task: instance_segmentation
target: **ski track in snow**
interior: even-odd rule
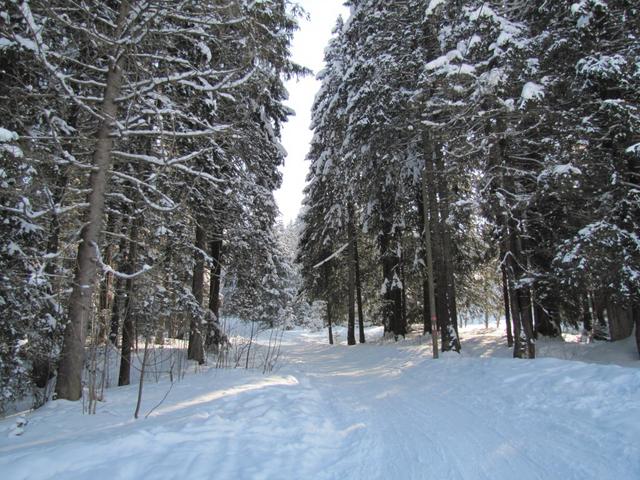
[[[26,416],[29,422],[21,436],[9,436],[15,417],[0,421],[0,479],[30,479],[191,479],[510,479],[640,479],[640,369],[545,358],[530,361],[501,358],[477,358],[447,354],[435,362],[428,346],[415,341],[359,345],[355,347],[325,345],[325,334],[296,331],[286,333],[280,371],[268,376],[245,370],[207,370],[175,384],[166,401],[146,419],[132,420],[136,387],[112,388],[94,416],[82,415],[80,403],[56,401]],[[144,416],[166,393],[168,382],[145,386],[142,411]]]

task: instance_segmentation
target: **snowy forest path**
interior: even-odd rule
[[[348,433],[342,444],[350,453],[332,462],[332,474],[326,478],[401,478],[491,479],[508,478],[531,479],[640,478],[639,449],[633,437],[640,429],[637,419],[631,430],[619,429],[619,419],[604,417],[605,410],[618,411],[626,416],[625,407],[607,401],[605,406],[599,394],[608,382],[591,369],[613,368],[547,359],[530,362],[507,359],[484,359],[449,356],[434,362],[429,349],[421,345],[401,344],[366,344],[355,347],[306,344],[289,349],[287,358],[326,401],[328,412],[339,431]],[[621,386],[628,380],[629,390],[640,385],[640,372],[626,371],[616,384]],[[640,413],[640,404],[636,401],[628,406],[634,413]]]
[[[327,345],[322,332],[285,331],[281,359],[275,372],[264,375],[257,370],[205,368],[172,385],[165,381],[144,386],[142,413],[161,403],[147,418],[132,420],[137,390],[135,386],[110,389],[95,415],[82,415],[82,404],[58,400],[26,416],[28,422],[21,436],[11,436],[12,419],[0,420],[0,478],[15,479],[183,479],[381,479],[514,480],[610,478],[629,480],[640,478],[640,369],[546,358],[526,362],[509,358],[479,358],[447,354],[433,361],[429,347],[417,340],[357,345]]]

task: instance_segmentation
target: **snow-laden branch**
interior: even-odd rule
[[[117,136],[127,137],[130,136],[138,136],[143,137],[148,136],[157,137],[159,136],[173,138],[193,138],[210,136],[222,131],[227,130],[231,125],[219,125],[203,130],[180,131],[158,130],[123,130],[118,132]]]
[[[328,262],[339,255],[349,246],[350,242],[348,242],[343,245],[336,251],[315,265],[314,264],[313,269],[319,268],[319,267]]]
[[[105,274],[113,274],[115,277],[127,280],[135,278],[147,272],[153,268],[149,265],[145,263],[140,270],[129,274],[127,273],[120,272],[114,269],[110,265],[106,265],[103,261],[99,248],[95,242],[92,242],[91,246],[95,249],[96,255],[96,262],[101,268]]]

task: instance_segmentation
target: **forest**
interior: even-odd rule
[[[637,0],[346,0],[324,51],[324,70],[313,72],[294,54],[295,36],[327,0],[0,0],[0,477],[10,479],[103,479],[454,478],[467,479],[640,478],[640,7]],[[282,131],[295,112],[288,100],[291,82],[314,75],[319,89],[312,105],[304,199],[297,219],[284,225],[273,193],[282,186],[286,156]]]
[[[564,330],[579,331],[587,341],[621,341],[634,335],[640,350],[640,11],[632,0],[483,1],[477,0],[349,0],[350,17],[336,21],[313,107],[309,168],[301,216],[289,226],[281,225],[273,194],[282,182],[281,127],[291,115],[284,81],[312,73],[291,59],[291,42],[305,11],[290,0],[65,0],[3,0],[0,15],[0,211],[0,409],[52,387],[41,400],[98,398],[87,378],[92,351],[117,350],[119,387],[132,383],[132,367],[142,346],[170,339],[184,339],[188,359],[201,366],[213,363],[230,344],[221,317],[233,316],[257,325],[287,328],[318,322],[334,344],[333,329],[346,325],[347,344],[366,343],[365,328],[380,325],[386,338],[399,341],[415,331],[432,341],[432,354],[461,350],[460,326],[473,318],[502,319],[513,358],[535,358],[539,338],[560,338]]]
[[[56,398],[80,399],[85,346],[110,342],[122,352],[118,385],[129,385],[132,349],[150,334],[189,337],[189,358],[203,364],[206,353],[221,342],[218,322],[222,267],[227,288],[225,309],[256,321],[274,321],[291,296],[283,241],[278,231],[273,191],[280,185],[284,152],[279,142],[280,126],[292,112],[282,103],[286,96],[284,79],[308,73],[289,59],[290,36],[297,27],[298,8],[283,1],[249,2],[213,1],[126,1],[103,2],[47,1],[3,2],[0,37],[2,208],[0,355],[2,404],[29,393],[33,387],[44,387],[57,370]]]
[[[534,357],[537,337],[559,337],[564,327],[583,329],[590,338],[618,341],[632,335],[634,324],[640,353],[640,239],[640,175],[640,19],[637,4],[627,1],[410,1],[386,2],[353,0],[348,22],[339,21],[326,52],[326,67],[319,76],[323,82],[312,109],[314,135],[309,154],[310,165],[298,255],[307,293],[327,303],[327,318],[348,316],[349,344],[354,344],[355,305],[360,323],[363,318],[363,299],[367,299],[367,319],[377,318],[394,337],[404,336],[411,324],[421,324],[424,333],[434,333],[434,352],[443,351],[460,349],[458,326],[462,317],[488,311],[506,316],[507,339],[515,357]],[[325,260],[341,249],[343,262]]]

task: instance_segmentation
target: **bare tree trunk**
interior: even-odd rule
[[[88,200],[89,205],[86,222],[81,232],[81,240],[78,248],[75,274],[72,291],[69,302],[68,322],[65,331],[56,387],[56,394],[58,399],[77,400],[82,397],[82,374],[84,363],[84,351],[87,321],[92,311],[92,297],[96,274],[96,251],[102,226],[107,176],[110,167],[113,139],[111,135],[112,125],[116,118],[118,110],[116,99],[120,94],[122,79],[122,66],[125,56],[119,45],[112,56],[113,63],[109,66],[102,105],[100,110],[103,116],[98,130],[93,157],[93,168],[90,178],[90,192]],[[121,1],[114,38],[119,39],[123,33],[130,6],[128,1]]]
[[[385,333],[392,332],[396,338],[400,335],[405,335],[406,331],[402,329],[401,316],[401,291],[395,281],[395,277],[399,272],[399,261],[394,244],[393,224],[388,220],[383,220],[382,231],[379,236],[379,244],[381,257],[383,280],[385,286],[382,298],[382,314],[385,331]]]
[[[114,298],[112,304],[112,309],[109,338],[113,346],[117,347],[117,343],[120,325],[121,315],[124,294],[124,280],[120,277],[115,277],[114,294]],[[126,238],[122,238],[119,244],[118,252],[119,260],[118,265],[124,267],[123,271],[126,267],[126,255],[125,251],[127,245]]]
[[[121,360],[119,372],[118,385],[121,386],[130,384],[131,359],[131,354],[135,338],[135,330],[133,310],[134,290],[134,278],[130,277],[126,281],[126,294],[124,304],[124,315],[122,329]],[[138,225],[139,219],[134,219],[131,223],[128,258],[128,264],[127,273],[130,275],[134,273],[136,268],[138,244]]]
[[[209,324],[207,330],[207,336],[205,344],[208,348],[215,347],[219,345],[221,341],[220,322],[219,318],[220,300],[219,298],[220,294],[221,277],[222,245],[222,238],[217,238],[211,242],[211,254],[213,265],[210,274],[209,305],[209,309],[213,314],[213,320],[214,324]]]
[[[192,282],[192,292],[199,306],[202,306],[204,295],[204,260],[203,253],[206,248],[206,234],[199,222],[196,226],[195,241],[196,252],[195,253],[195,263]],[[188,359],[195,360],[200,364],[204,363],[203,339],[200,325],[197,318],[191,318],[190,331],[188,349]]]
[[[447,338],[449,342],[448,349],[452,349],[458,352],[461,350],[458,329],[457,308],[453,259],[451,248],[453,240],[449,225],[449,210],[450,194],[446,176],[447,172],[445,166],[444,161],[439,155],[437,163],[441,179],[438,183],[440,187],[440,204],[441,224],[440,229],[442,241],[443,288],[446,298],[446,320]]]
[[[149,338],[145,336],[145,341],[143,357],[140,373],[140,377],[139,382],[136,407],[134,414],[134,418],[137,419],[138,417],[141,405],[143,387],[149,348]]]
[[[425,167],[422,178],[422,194],[424,222],[424,246],[426,258],[426,271],[428,294],[428,298],[430,317],[432,341],[433,358],[438,358],[439,354],[437,318],[435,304],[435,294],[433,272],[433,268],[432,247],[429,216],[430,206],[428,191],[429,182],[433,177],[433,169],[431,159],[428,158],[430,152],[425,152]]]
[[[334,341],[332,329],[332,317],[331,302],[328,298],[327,301],[327,318],[328,326],[329,344],[332,345],[334,344]]]
[[[628,305],[621,305],[609,300],[606,303],[607,316],[609,320],[609,337],[611,341],[621,340],[630,337],[633,331],[634,323],[633,314]]]
[[[354,250],[355,272],[356,279],[356,297],[358,317],[359,335],[359,343],[365,343],[364,321],[362,295],[361,277],[358,248],[358,237],[354,230],[354,242],[353,246]]]
[[[356,345],[355,334],[355,252],[354,245],[355,239],[353,233],[353,220],[350,214],[349,216],[348,233],[349,251],[348,274],[348,317],[347,340],[347,345]]]
[[[400,253],[400,280],[402,284],[401,297],[401,324],[402,328],[406,333],[407,327],[407,302],[406,287],[405,264],[405,258],[404,247],[401,240]]]
[[[509,291],[506,268],[504,264],[504,252],[502,255],[501,271],[502,273],[502,282],[503,294],[505,313],[505,319],[507,339],[508,347],[512,347],[513,343],[512,324],[510,312]]]
[[[634,300],[632,304],[632,311],[633,319],[635,326],[635,337],[638,353],[640,356],[640,301]]]
[[[532,359],[535,358],[535,341],[533,323],[531,294],[530,287],[522,286],[516,290],[519,298],[520,314],[521,324],[525,334],[525,338],[527,346],[527,357]],[[519,265],[525,264],[522,245],[522,241],[520,235],[513,229],[512,251],[518,260]],[[520,278],[525,272],[521,266],[517,266]]]
[[[108,336],[107,332],[110,324],[111,294],[113,286],[113,278],[114,276],[112,272],[106,272],[100,285],[99,306],[99,313],[100,317],[99,328],[99,342],[102,343],[106,341]],[[113,261],[113,255],[114,245],[109,242],[106,247],[103,257],[103,261],[106,265],[110,265]],[[113,218],[109,218],[109,231],[113,231],[114,223]]]

